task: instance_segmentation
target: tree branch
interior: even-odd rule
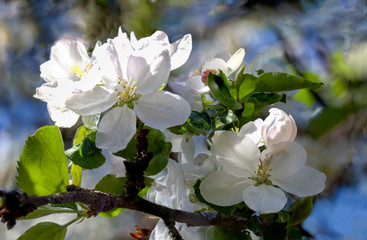
[[[24,216],[41,206],[49,204],[62,204],[76,202],[80,202],[88,206],[90,210],[90,216],[96,216],[99,212],[103,212],[111,210],[115,208],[125,208],[144,212],[161,218],[170,225],[175,222],[185,223],[189,226],[207,226],[212,225],[240,230],[244,229],[251,223],[250,220],[240,217],[225,216],[215,212],[209,212],[195,213],[168,208],[148,201],[137,196],[133,198],[129,197],[115,195],[88,189],[84,189],[71,185],[66,189],[70,191],[47,196],[29,196],[23,193],[17,191],[7,192],[0,191],[0,196],[3,200],[0,209],[0,216],[5,224],[6,222],[9,229],[14,226],[17,218]]]

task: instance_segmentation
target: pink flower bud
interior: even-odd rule
[[[206,70],[202,72],[201,77],[201,81],[206,85],[208,84],[208,80],[209,72],[214,73],[212,74],[217,74],[217,70],[213,69],[206,69]]]
[[[294,141],[297,133],[297,127],[295,122],[292,116],[287,114],[282,110],[275,108],[269,109],[269,116],[265,119],[261,130],[262,132],[262,137],[266,146],[276,144],[282,142],[289,142]]]

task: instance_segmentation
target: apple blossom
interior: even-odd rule
[[[149,190],[147,194],[147,199],[158,204],[175,209],[183,210],[193,212],[193,204],[189,200],[186,189],[185,184],[183,172],[180,164],[170,159],[169,159],[164,175],[155,180],[154,184]],[[190,227],[188,228],[186,224],[180,223],[174,224],[184,239],[191,239],[196,240],[202,239],[202,236],[200,232],[201,228],[199,227]],[[159,221],[153,230],[149,239],[156,240],[171,239],[168,229],[162,220]]]
[[[261,130],[262,137],[264,142],[266,146],[277,143],[290,141],[294,141],[297,133],[297,127],[295,122],[292,116],[287,114],[283,110],[276,108],[271,108],[269,111],[269,115],[264,121]]]
[[[50,60],[44,63],[40,66],[41,76],[46,82],[41,87],[37,88],[36,93],[34,97],[46,102],[50,116],[57,126],[62,127],[71,127],[77,122],[79,115],[66,107],[65,103],[77,89],[89,90],[97,83],[87,76],[91,68],[91,60],[88,55],[85,47],[82,42],[76,39],[68,38],[64,38],[56,42],[56,43],[51,49],[51,53]]]
[[[184,123],[189,116],[191,111],[189,104],[181,97],[166,91],[158,91],[165,82],[171,69],[169,51],[163,48],[157,48],[154,44],[148,45],[144,48],[138,50],[134,50],[128,41],[126,34],[119,33],[119,36],[109,41],[101,46],[96,61],[99,65],[102,76],[101,83],[90,90],[86,91],[76,91],[65,104],[71,109],[82,116],[106,112],[102,117],[99,123],[96,138],[96,146],[100,148],[106,148],[113,152],[124,149],[136,131],[136,117],[149,126],[153,128],[162,129]]]
[[[280,211],[288,201],[284,191],[303,197],[315,195],[324,190],[326,175],[317,170],[305,165],[306,159],[306,152],[302,146],[294,142],[283,142],[276,144],[270,145],[267,149],[260,153],[258,147],[247,134],[240,138],[235,132],[223,132],[214,143],[211,150],[213,156],[206,161],[217,161],[220,165],[219,170],[213,172],[204,178],[200,186],[202,196],[209,202],[222,206],[230,206],[244,201],[252,210],[262,213],[271,213]]]

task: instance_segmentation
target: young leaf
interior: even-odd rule
[[[67,161],[64,152],[64,148],[61,134],[57,126],[46,126],[41,128],[33,135],[27,138],[22,154],[19,159],[18,164],[18,172],[17,183],[19,188],[24,192],[30,195],[44,196],[66,191],[66,187],[68,184],[68,178]]]
[[[137,138],[133,137],[132,138],[128,144],[125,149],[121,150],[116,153],[113,154],[120,157],[121,157],[132,162],[134,159],[136,155],[137,150],[136,145],[136,139]]]
[[[313,207],[313,198],[312,196],[296,201],[289,209],[289,210],[291,213],[289,225],[296,225],[301,223],[308,218],[312,211]]]
[[[251,74],[243,74],[241,81],[241,83],[238,87],[236,84],[237,92],[237,100],[241,102],[243,102],[245,98],[255,91],[255,88],[257,77]]]
[[[126,178],[124,177],[116,177],[115,175],[109,174],[104,177],[96,184],[95,189],[96,190],[109,193],[112,194],[118,195],[122,195],[124,189],[125,181],[126,183]]]
[[[45,216],[52,214],[59,213],[77,213],[73,210],[63,208],[50,206],[49,205],[45,205],[37,208],[37,209],[30,213],[25,216],[26,217],[19,218],[19,220],[26,220],[39,218]]]
[[[304,88],[316,89],[322,86],[322,83],[318,83],[307,80],[301,77],[290,75],[286,73],[270,72],[260,74],[256,82],[255,91],[258,92],[276,92],[289,91]]]
[[[169,156],[171,151],[172,145],[170,142],[166,142],[164,134],[160,131],[156,129],[150,128],[148,135],[147,133],[148,145],[148,152],[152,152],[153,153],[153,157],[149,163],[149,164],[148,168],[143,172],[147,175],[154,175],[158,173],[163,170],[166,166],[167,165]]]
[[[211,73],[209,73],[208,80],[208,85],[210,89],[211,92],[216,99],[225,106],[233,110],[237,110],[242,108],[242,105],[233,99],[233,98],[230,93],[228,85],[228,82],[225,75],[220,71],[220,75],[216,75]]]
[[[126,179],[125,177],[117,177],[114,175],[109,174],[104,177],[96,184],[95,189],[96,190],[109,193],[112,194],[118,195],[122,195],[123,192]],[[99,213],[100,216],[105,217],[112,217],[117,216],[120,212],[124,210],[123,208],[118,208],[105,212],[103,212]]]
[[[30,228],[22,235],[17,239],[20,240],[35,240],[33,239],[42,240],[64,240],[66,235],[67,230],[67,226],[61,226],[55,223],[51,222],[41,222]]]
[[[101,166],[105,163],[105,157],[102,153],[102,150],[96,147],[95,144],[95,138],[96,132],[91,132],[93,133],[88,134],[80,144],[80,145],[67,150],[65,153],[70,160],[75,164],[85,169],[93,169],[97,168]]]

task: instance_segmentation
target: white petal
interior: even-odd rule
[[[51,103],[50,102],[47,106],[51,118],[55,123],[55,125],[64,128],[69,128],[75,125],[79,117],[80,116],[71,110],[65,107],[65,105],[59,105]]]
[[[221,70],[227,75],[228,75],[228,69],[227,64],[223,59],[217,58],[212,58],[214,59],[210,59],[208,62],[204,63],[203,67],[202,68],[202,72],[204,72],[206,70],[212,69],[216,70],[220,69]]]
[[[216,155],[217,159],[223,168],[227,171],[236,176],[239,177],[247,176],[248,177],[252,176],[254,171],[257,170],[257,166],[259,162],[260,153],[258,148],[255,144],[250,138],[246,136],[243,138],[238,137],[236,133],[227,131],[221,133],[214,143],[211,150],[212,154]]]
[[[229,74],[237,70],[238,68],[241,64],[245,55],[245,50],[242,48],[241,48],[235,52],[227,62],[227,66],[230,70],[229,69]]]
[[[192,48],[192,39],[191,34],[187,34],[181,39],[170,45],[170,49],[171,63],[171,70],[172,70],[176,69],[184,64],[188,59],[190,55]]]
[[[96,145],[98,148],[107,149],[112,152],[116,152],[125,148],[131,139],[134,135],[136,131],[136,117],[134,111],[127,107],[127,104],[122,107],[118,107],[114,108],[105,114],[100,121],[97,132],[96,139]]]
[[[135,107],[134,109],[137,116],[146,124],[151,127],[159,129],[163,129],[174,126],[183,124],[187,119],[191,113],[191,109],[189,104],[181,97],[175,94],[169,92],[163,91],[157,91],[150,94],[144,95],[137,101],[135,103]]]
[[[219,170],[221,171],[216,171],[207,176],[200,184],[200,190],[201,194],[205,200],[211,203],[221,206],[230,206],[239,203],[243,201],[242,196],[243,191],[253,183],[247,178],[238,178],[234,176],[229,174],[223,170]]]
[[[138,88],[136,89],[137,93],[144,95],[152,92],[162,87],[162,86],[166,81],[169,75],[170,69],[170,59],[167,51],[163,51],[156,57],[152,63],[148,65],[147,61],[144,57],[138,56],[133,55],[129,57],[127,69],[127,76],[125,76],[128,81],[131,77],[131,81],[135,83],[134,87]]]
[[[297,172],[303,168],[306,161],[307,155],[305,150],[302,146],[295,142],[283,142],[268,146],[268,148],[261,153],[261,158],[264,162],[264,160],[271,160],[270,168],[273,170],[269,173],[276,178],[281,178],[286,177],[292,175]]]
[[[279,212],[284,207],[287,202],[287,198],[285,194],[281,189],[268,185],[263,184],[257,187],[253,186],[246,188],[243,192],[243,199],[249,208],[262,214],[273,213]]]
[[[76,91],[66,102],[66,106],[68,107],[77,113],[81,115],[91,115],[101,113],[105,111],[111,107],[117,101],[117,97],[115,95],[114,91],[108,89],[102,86],[97,86],[92,89],[88,91],[84,92],[80,91]]]
[[[263,122],[263,120],[259,118],[254,121],[251,121],[242,126],[238,135],[241,137],[243,137],[246,135],[248,135],[251,140],[258,146],[260,146],[264,145],[262,142],[261,130]]]
[[[326,178],[325,174],[313,168],[306,166],[304,166],[301,170],[290,176],[281,178],[270,178],[274,184],[280,187],[287,192],[294,194],[300,197],[303,197],[315,195],[323,191],[325,187],[325,182]]]

